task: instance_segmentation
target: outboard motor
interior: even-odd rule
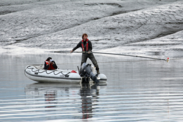
[[[90,79],[90,78],[96,83],[100,82],[99,81],[95,75],[94,75],[92,71],[91,64],[83,63],[80,69],[79,73],[82,78],[82,83],[89,83]]]

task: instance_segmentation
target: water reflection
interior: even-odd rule
[[[55,117],[59,119],[68,118],[88,119],[93,117],[93,106],[97,106],[99,92],[101,88],[105,88],[107,84],[102,84],[102,87],[100,84],[96,85],[92,84],[73,84],[75,85],[67,84],[48,84],[34,83],[36,84],[31,84],[29,85],[25,88],[27,104],[30,105],[30,100],[31,102],[31,106],[34,106],[30,109],[33,109],[38,112],[44,112],[44,114],[48,114],[52,117]],[[50,117],[46,118],[50,120]]]
[[[86,86],[67,84],[39,84],[26,78],[23,73],[24,68],[28,64],[36,63],[40,64],[49,55],[29,55],[31,56],[19,57],[2,56],[2,62],[0,73],[0,82],[1,80],[0,89],[0,121],[31,121],[44,121],[48,120],[69,121],[86,121],[81,118],[87,118],[87,121],[95,121],[99,122],[110,121],[120,121],[131,122],[135,121],[146,122],[157,122],[161,121],[168,122],[182,122],[183,100],[183,76],[182,78],[183,70],[183,60],[170,60],[168,63],[163,61],[143,61],[133,57],[133,60],[120,57],[111,58],[103,56],[99,56],[97,57],[99,61],[112,62],[110,63],[100,63],[101,71],[105,73],[108,77],[108,86]],[[59,67],[66,69],[74,69],[80,59],[79,55],[55,55],[53,59],[61,61]],[[68,64],[63,65],[66,61]],[[32,59],[36,59],[33,62]],[[15,70],[12,70],[12,66]]]
[[[82,84],[82,86],[80,90],[80,93],[82,101],[82,107],[81,105],[82,109],[82,113],[83,113],[82,119],[85,119],[92,118],[92,108],[93,102],[97,103],[98,99],[97,101],[98,97],[97,97],[99,94],[99,85],[94,84],[94,85],[91,86],[90,84]],[[95,105],[97,105],[96,103]]]
[[[45,100],[47,104],[56,104],[55,100],[56,102],[56,91],[54,90],[52,91],[46,91],[45,96]],[[57,106],[44,106],[47,108],[55,107]]]

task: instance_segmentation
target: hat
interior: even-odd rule
[[[49,57],[45,60],[48,61],[53,58]]]

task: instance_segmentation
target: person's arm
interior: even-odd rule
[[[46,71],[49,67],[50,66],[46,64],[46,61],[44,64],[44,68]]]
[[[55,62],[56,61],[51,62],[54,64],[52,64],[55,69],[57,69],[58,68]]]
[[[80,47],[81,47],[81,41],[77,44],[76,48],[75,46],[71,52],[72,53],[73,52]]]
[[[88,45],[89,47],[88,46],[89,51],[92,51],[92,45],[91,41],[87,42],[90,44]]]

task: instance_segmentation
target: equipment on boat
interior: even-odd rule
[[[90,81],[90,77],[95,83],[99,83],[99,79],[98,81],[96,74],[95,76],[94,73],[92,71],[91,64],[89,64],[83,63],[80,69],[80,73],[79,71],[81,78],[82,76],[82,83],[86,83]]]
[[[82,79],[82,78],[79,73],[78,71],[72,70],[64,70],[60,69],[52,70],[47,70],[43,69],[43,65],[28,65],[27,67],[26,65],[24,72],[26,77],[27,77],[32,80],[39,82],[56,83],[80,83]],[[104,74],[100,74],[97,76],[100,77],[100,78],[99,82],[102,83],[106,83],[107,79],[107,78]],[[94,74],[95,73],[93,73],[87,68],[87,73],[82,76],[86,76],[85,77],[87,76],[85,75],[89,73],[88,71],[90,71],[90,73],[91,74],[87,75],[88,76],[93,76],[91,77],[87,77],[89,78],[88,82],[89,81],[95,80],[96,81],[94,77],[93,78]]]

